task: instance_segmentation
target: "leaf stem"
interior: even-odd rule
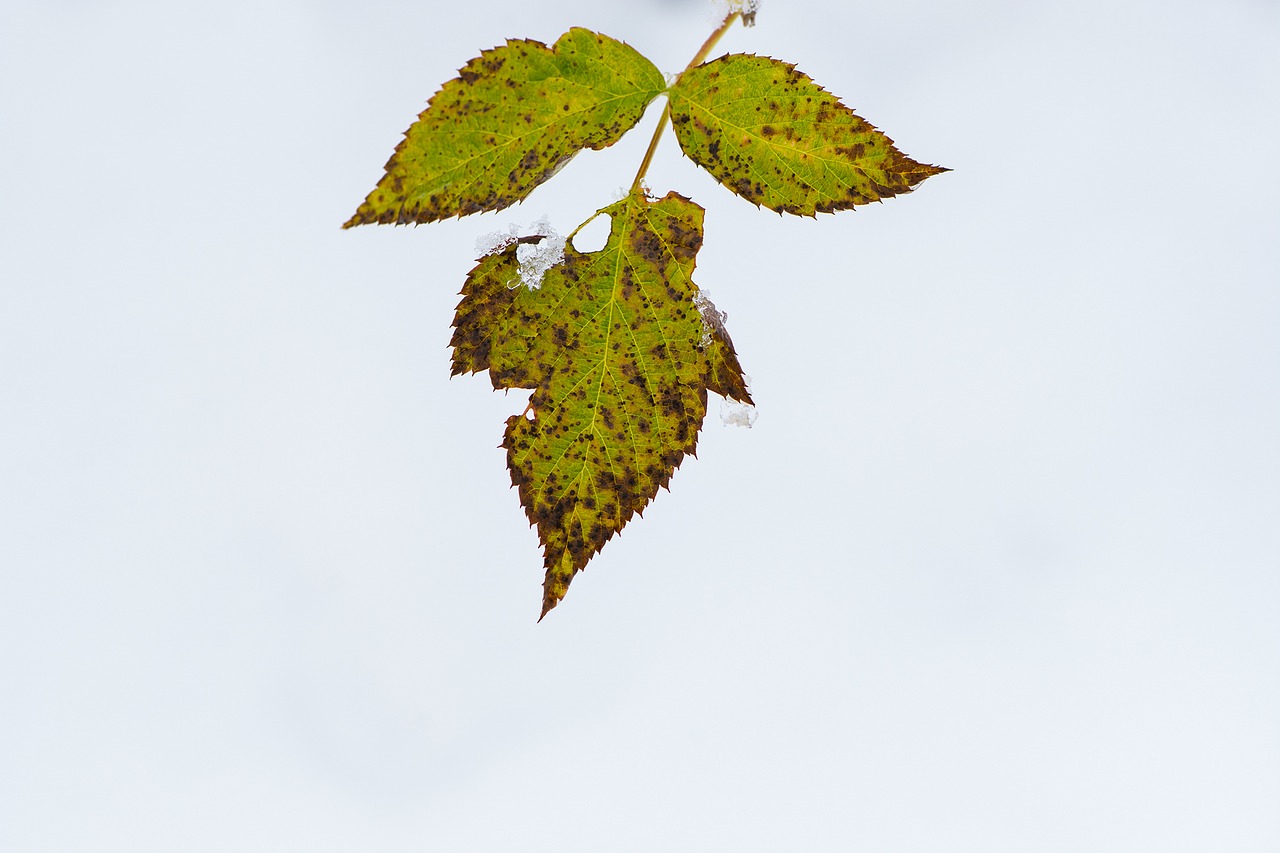
[[[686,71],[701,64],[732,24],[743,15],[741,11],[736,11],[729,14],[714,32],[708,38],[686,68]]]
[[[670,119],[669,95],[668,100],[664,107],[637,174],[630,189],[631,194],[638,192],[642,181],[650,166],[659,141]],[[694,57],[686,67],[687,71],[701,64],[733,23],[743,16],[741,11],[736,11],[729,14],[717,28],[707,39]]]
[[[633,183],[630,189],[630,194],[635,194],[639,189],[642,181],[650,165],[660,139],[669,121],[669,104],[664,104],[660,118]]]

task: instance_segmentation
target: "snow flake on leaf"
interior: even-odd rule
[[[699,346],[704,349],[711,344],[713,335],[718,333],[727,339],[727,331],[725,326],[728,316],[727,312],[719,311],[710,299],[710,291],[700,288],[693,296],[693,302],[700,312],[703,328],[703,334]]]
[[[555,231],[548,218],[544,216],[529,227],[529,233],[522,236],[519,227],[513,223],[505,231],[491,232],[478,238],[475,245],[477,259],[497,254],[517,243],[518,277],[507,284],[512,288],[523,285],[533,291],[539,288],[548,270],[564,262],[566,238]]]
[[[720,404],[720,415],[722,422],[725,426],[735,426],[751,428],[758,417],[758,410],[754,405],[723,397]],[[751,385],[751,377],[744,375],[743,380],[749,394]]]

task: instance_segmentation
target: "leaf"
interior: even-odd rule
[[[685,71],[670,91],[669,107],[674,130],[684,153],[715,176],[724,186],[749,201],[782,212],[805,215],[846,209],[907,192],[928,177],[949,170],[919,163],[896,150],[891,140],[790,64],[766,57],[735,53]]]
[[[511,40],[471,61],[433,97],[386,164],[386,174],[343,228],[372,223],[421,223],[505,208],[525,198],[583,148],[600,149],[613,144],[640,119],[646,107],[666,86],[662,73],[629,45],[590,31],[574,27],[550,48],[533,40]]]
[[[603,250],[583,254],[568,248],[564,265],[552,268],[536,291],[519,285],[515,246],[481,260],[467,278],[455,319],[453,374],[488,370],[495,388],[534,388],[527,414],[508,418],[504,440],[511,477],[530,521],[538,527],[546,571],[542,616],[562,599],[574,575],[664,487],[686,454],[693,453],[706,409],[708,390],[747,403],[751,402],[732,343],[721,328],[708,329],[693,298],[699,292],[691,277],[702,240],[703,208],[674,192],[655,202],[635,193],[602,211],[612,216],[611,233]]]

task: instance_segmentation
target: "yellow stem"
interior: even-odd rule
[[[633,194],[637,192],[654,156],[658,143],[670,119],[669,100],[665,105],[630,191]],[[732,24],[743,15],[739,11],[730,13],[705,42],[694,57],[686,67],[686,72],[702,63]]]

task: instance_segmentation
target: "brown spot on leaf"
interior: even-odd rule
[[[845,209],[902,193],[942,169],[917,163],[899,152],[891,140],[789,64],[762,56],[729,55],[686,71],[677,82],[671,101],[672,124],[684,153],[715,176],[722,184],[751,202],[779,211],[805,215]],[[732,74],[735,90],[712,91],[709,81],[723,72]],[[867,162],[882,163],[882,175],[868,174]],[[779,136],[786,144],[760,145],[759,139],[777,142]],[[771,175],[768,186],[758,178]]]
[[[624,42],[573,29],[550,48],[533,40],[511,40],[471,61],[435,95],[402,140],[386,165],[386,175],[344,227],[373,223],[422,223],[489,210],[500,210],[526,197],[534,188],[554,174],[555,165],[584,148],[600,149],[612,144],[638,121],[650,101],[666,87],[661,72]],[[576,58],[589,40],[591,62],[583,62]],[[524,160],[528,152],[539,152],[533,166]]]
[[[532,387],[536,421],[518,415],[508,419],[504,440],[511,478],[530,522],[537,528],[544,552],[544,611],[562,598],[576,573],[666,485],[685,454],[692,453],[706,408],[706,382],[726,382],[731,371],[722,360],[713,365],[698,347],[704,327],[692,303],[691,273],[701,239],[702,209],[675,193],[656,201],[633,195],[606,210],[615,223],[607,245],[588,256],[567,249],[565,265],[536,291],[506,288],[515,270],[514,248],[482,260],[469,276],[455,317],[454,364],[488,370],[496,387]]]

